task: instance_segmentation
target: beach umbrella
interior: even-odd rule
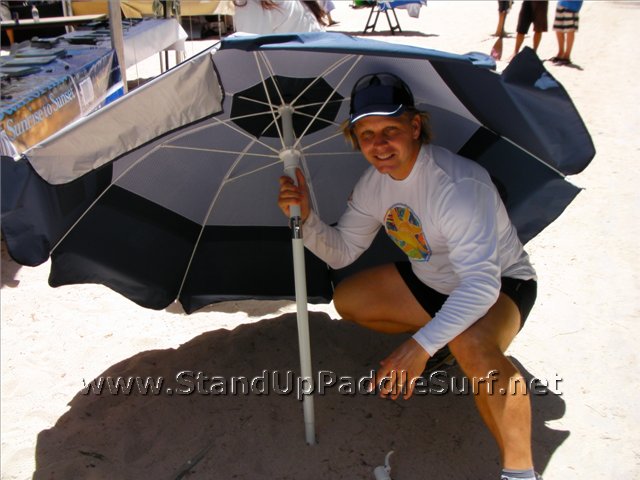
[[[401,76],[412,88],[417,106],[430,112],[434,133],[434,142],[477,161],[489,170],[524,243],[557,218],[580,190],[563,177],[583,170],[594,155],[592,140],[565,90],[546,70],[530,48],[522,51],[500,75],[489,57],[479,54],[459,55],[330,33],[230,37],[26,152],[21,160],[2,159],[2,230],[11,256],[21,264],[36,265],[52,258],[49,284],[102,283],[144,307],[161,309],[178,300],[188,313],[216,301],[244,299],[297,298],[303,378],[311,378],[306,303],[330,301],[333,285],[341,276],[371,263],[387,261],[402,253],[381,236],[372,250],[345,271],[333,271],[302,247],[304,228],[294,214],[289,223],[277,207],[278,177],[301,167],[307,177],[314,209],[329,225],[339,219],[352,188],[368,164],[359,152],[354,152],[339,133],[339,124],[348,116],[350,90],[357,79],[366,74],[387,71]],[[304,404],[308,443],[313,443],[313,406],[306,395]]]

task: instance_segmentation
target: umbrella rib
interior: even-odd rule
[[[229,118],[225,120],[221,120],[217,117],[213,117],[212,120],[216,122],[215,124],[207,124],[195,127],[174,136],[169,140],[168,138],[167,142],[172,141],[172,142],[194,133],[202,131],[212,127],[220,126],[224,126],[229,128],[268,149],[278,155],[279,151],[271,146],[258,140],[258,139],[241,128],[233,125],[233,121],[237,119],[242,119],[264,114],[265,113],[260,114],[251,114],[237,117]],[[169,145],[168,143],[164,143],[158,146],[161,147],[180,147],[175,145]]]
[[[271,104],[268,103],[254,98],[243,96],[236,96],[238,97],[233,97],[237,100],[241,100],[265,106],[271,108]],[[261,112],[256,114],[251,114],[254,115],[262,115],[266,114],[265,112]]]
[[[239,119],[244,119],[267,114],[261,111],[261,113],[257,113],[234,117],[230,117],[226,120],[221,120],[217,119],[218,124],[225,125],[252,140],[256,140],[259,144],[271,150],[275,153],[279,153],[279,151],[272,147],[258,140],[258,138],[271,128],[271,126],[275,123],[277,127],[277,118],[279,118],[279,114],[264,128],[258,137],[247,133],[244,129],[240,129],[236,126],[232,126],[231,123],[236,121]],[[202,128],[207,128],[211,125],[206,125],[208,126]]]
[[[325,156],[333,156],[331,157],[338,155],[348,156],[353,155],[353,152],[343,151],[339,151],[341,152],[326,152],[306,153],[305,156],[309,157],[314,156],[312,157]]]
[[[517,148],[525,152],[537,161],[557,174],[562,178],[565,179],[566,175],[551,165],[547,163],[537,156],[528,150],[519,145],[508,138],[502,135],[498,135],[498,137],[505,140],[513,145]]]
[[[342,57],[337,61],[330,65],[322,72],[308,85],[292,100],[291,104],[294,105],[302,95],[303,95],[317,82],[328,74],[334,71],[345,63],[354,58],[354,55],[348,55],[343,57]],[[362,57],[362,54],[355,60],[354,67]],[[334,89],[329,97],[330,98],[335,93],[336,89]],[[317,103],[320,104],[320,102]]]
[[[275,72],[265,53],[263,52],[257,52],[262,60],[264,66],[269,73],[273,82],[275,88],[281,103],[281,105],[285,105],[284,97],[283,97],[281,92],[275,79]],[[258,64],[258,57],[256,54],[256,61]],[[262,76],[262,71],[258,65],[261,74]]]
[[[216,118],[215,120],[218,124],[226,126],[231,129],[250,139],[253,143],[257,143],[266,148],[277,154],[280,153],[276,149],[265,143],[259,140],[255,137],[244,130],[236,126],[231,124],[234,119],[229,118],[228,121],[222,121]]]
[[[249,175],[251,175],[261,171],[272,167],[281,163],[283,163],[279,160],[269,164],[256,168],[250,171],[246,172],[234,177],[229,177],[225,183],[230,183],[237,180]]]
[[[315,187],[314,189],[312,178],[309,171],[305,156],[303,154],[301,157],[301,168],[306,179],[310,198],[310,203],[314,211],[321,217],[321,210],[318,203],[317,197],[315,194]]]
[[[295,107],[300,108],[305,108],[318,106],[323,104],[323,102],[313,102],[311,103],[298,105]],[[341,99],[331,100],[327,103],[341,103],[348,99],[343,98]]]
[[[262,83],[265,94],[270,106],[270,110],[272,114],[274,123],[278,132],[279,137],[281,141],[282,147],[285,148],[284,141],[284,137],[277,120],[277,116],[275,111],[272,106],[274,105],[271,99],[260,63],[259,59],[261,57],[268,71],[269,69],[270,71],[268,62],[262,53],[259,58],[258,51],[254,55],[254,57],[258,70],[262,79]],[[284,103],[281,93],[275,81],[275,79],[272,74],[271,78],[282,104]]]
[[[329,101],[333,96],[337,90],[342,84],[364,56],[360,55],[354,59],[354,61],[335,86],[330,94],[316,113],[313,119],[309,122],[297,141],[294,147],[298,147],[300,141],[304,136],[311,126],[316,120],[320,113],[325,107]],[[331,71],[336,68],[337,68],[337,64],[335,67],[330,67],[324,72]],[[340,65],[341,65],[346,62],[341,62]],[[323,75],[325,74],[323,71]]]
[[[307,150],[323,143],[331,140],[342,135],[342,132],[337,132],[332,135],[324,138],[306,146],[301,149],[304,152],[308,151]],[[352,154],[352,152],[336,152],[339,153],[345,153]],[[314,154],[317,155],[323,155],[326,153],[317,153],[319,154]],[[309,153],[304,153],[307,154]]]
[[[269,113],[265,112],[255,112],[257,113],[253,113],[242,115],[232,117],[230,116],[225,120],[220,120],[221,123],[232,122],[234,122],[238,120],[242,120],[250,118],[257,117],[265,115],[269,115]]]
[[[163,148],[180,150],[199,151],[214,153],[230,154],[234,154],[238,155],[243,154],[247,156],[251,156],[273,158],[275,155],[260,153],[254,153],[229,150],[216,149],[206,148],[193,147],[173,145],[164,145]]]
[[[328,125],[339,126],[340,124],[334,121],[331,121],[324,118],[319,118],[315,115],[313,115],[299,111],[296,111],[296,115],[298,115],[302,117],[307,117],[312,119],[312,121],[316,119],[320,121],[324,122]]]

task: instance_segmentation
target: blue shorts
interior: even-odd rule
[[[577,31],[579,27],[579,13],[567,9],[562,7],[557,7],[553,27],[554,31],[565,32],[573,31]]]
[[[426,285],[414,274],[410,262],[406,261],[401,261],[395,263],[397,269],[406,284],[416,299],[427,313],[433,318],[441,308],[448,296],[437,291]],[[506,277],[501,277],[501,291],[514,301],[520,312],[520,328],[522,328],[535,302],[537,294],[537,282],[534,280],[523,280]]]

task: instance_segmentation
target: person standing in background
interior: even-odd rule
[[[504,30],[507,15],[512,5],[513,1],[509,0],[503,1],[504,0],[499,0],[498,3],[499,18],[497,27],[494,36],[498,37],[491,50],[491,55],[494,59],[499,60],[501,59],[503,50],[503,38],[505,35],[505,28]]]
[[[514,0],[498,0],[498,7],[499,17],[497,27],[494,36],[501,38],[505,36],[505,32],[504,28],[507,15],[510,10]]]
[[[575,39],[575,35],[579,26],[579,12],[582,6],[582,0],[560,0],[557,5],[553,28],[556,34],[558,45],[558,53],[550,60],[557,65],[571,65],[571,53]]]
[[[527,34],[530,26],[533,22],[534,31],[533,40],[533,48],[536,52],[541,41],[542,33],[548,30],[547,14],[548,10],[548,1],[535,0],[524,0],[521,7],[519,14],[515,47],[514,52],[511,58],[512,60],[519,51],[524,41],[525,34]]]
[[[328,21],[328,25],[331,26],[335,25],[339,23],[333,19],[331,15],[331,11],[335,9],[335,5],[333,1],[331,0],[318,0],[318,2],[326,14],[327,19]]]
[[[316,1],[288,0],[233,0],[236,8],[234,19],[236,31],[257,34],[266,34],[323,31],[326,24],[326,15],[322,8]]]

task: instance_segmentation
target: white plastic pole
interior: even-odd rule
[[[307,444],[312,445],[316,444],[313,393],[315,389],[312,372],[307,300],[306,274],[302,228],[301,211],[299,206],[293,206],[290,210],[290,223],[292,234],[292,242],[294,273],[295,290],[297,310],[297,321],[301,371],[301,393],[303,397],[303,408],[305,428],[305,436]],[[283,161],[285,174],[297,181],[295,171],[300,165],[300,152],[292,148],[295,141],[292,120],[292,108],[287,106],[280,109],[283,139],[285,149],[279,154]]]
[[[128,92],[126,73],[126,64],[124,52],[124,40],[121,13],[121,4],[120,0],[112,0],[108,2],[109,21],[112,46],[115,52],[121,74],[121,79],[123,83],[123,90],[125,94]]]
[[[73,14],[70,0],[62,0],[62,4],[63,16],[65,17],[74,15]],[[65,25],[65,29],[66,33],[69,33],[73,31],[73,27],[70,25]]]

